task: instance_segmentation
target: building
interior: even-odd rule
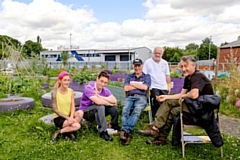
[[[219,60],[218,70],[228,70],[229,68],[229,63],[232,63],[234,61],[235,64],[239,65],[240,63],[240,38],[239,40],[232,42],[220,47]]]
[[[149,48],[145,47],[139,47],[137,48],[131,48],[109,49],[74,49],[68,50],[69,52],[69,57],[68,61],[71,66],[73,65],[74,66],[78,68],[82,68],[85,66],[89,68],[95,65],[95,67],[99,67],[103,64],[107,66],[108,69],[112,69],[115,67],[121,69],[127,69],[131,68],[133,59],[138,58],[142,59],[144,61],[150,57],[152,56],[152,52]],[[61,63],[61,52],[64,50],[57,50],[55,51],[44,51],[40,52],[40,58],[46,58],[46,61],[53,67],[51,68],[60,67]]]

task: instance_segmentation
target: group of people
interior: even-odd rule
[[[191,56],[183,56],[180,61],[180,68],[185,78],[182,91],[178,94],[170,95],[171,87],[170,70],[167,62],[162,57],[164,50],[160,47],[155,47],[152,57],[145,61],[144,66],[141,59],[137,59],[133,60],[133,65],[134,73],[127,75],[124,84],[124,89],[126,96],[123,106],[122,113],[122,127],[119,127],[118,122],[118,117],[117,100],[106,86],[110,77],[106,72],[102,71],[96,79],[96,82],[89,83],[85,88],[82,97],[79,110],[75,112],[74,95],[72,89],[68,88],[71,78],[70,74],[63,72],[59,74],[57,82],[52,91],[52,105],[54,112],[54,123],[60,129],[55,132],[52,137],[52,141],[56,141],[58,135],[64,133],[69,133],[69,137],[74,140],[76,140],[76,136],[74,132],[81,128],[80,122],[82,118],[91,121],[96,120],[100,137],[107,141],[113,141],[112,137],[107,132],[108,125],[105,116],[111,115],[111,120],[110,124],[111,128],[120,132],[119,137],[123,145],[129,145],[131,140],[134,128],[137,123],[142,112],[147,107],[148,92],[150,89],[150,99],[152,114],[155,118],[153,124],[149,124],[146,129],[138,130],[138,133],[145,136],[151,136],[155,139],[146,141],[147,144],[163,145],[167,145],[167,137],[171,130],[175,116],[180,112],[180,107],[179,100],[186,98],[196,99],[202,95],[213,95],[213,89],[210,81],[201,72],[197,70],[196,60]],[[189,111],[185,103],[183,101],[183,110],[188,113]]]

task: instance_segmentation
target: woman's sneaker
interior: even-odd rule
[[[52,142],[57,142],[57,138],[60,133],[60,130],[57,130],[56,132],[52,134],[51,139]]]

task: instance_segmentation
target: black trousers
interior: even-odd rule
[[[150,91],[151,108],[152,112],[153,120],[155,116],[155,113],[156,115],[158,109],[161,105],[162,103],[157,101],[156,98],[156,96],[165,95],[169,94],[168,93],[168,91],[166,90],[162,90],[154,88],[153,87]]]

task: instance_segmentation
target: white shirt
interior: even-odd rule
[[[151,88],[154,88],[162,90],[167,90],[168,88],[166,80],[166,76],[169,76],[170,74],[168,63],[166,60],[162,59],[158,63],[153,60],[153,58],[149,58],[149,59],[145,61],[143,68],[143,72],[146,74],[150,74],[151,78]]]

